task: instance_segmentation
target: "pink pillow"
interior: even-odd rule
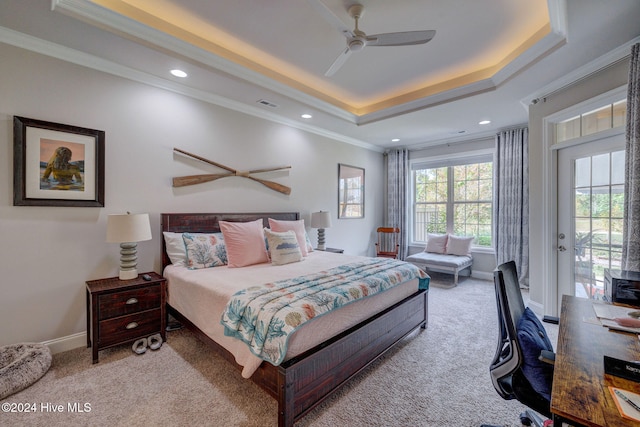
[[[250,265],[269,262],[268,254],[266,248],[262,220],[259,219],[251,222],[235,222],[219,221],[220,228],[224,237],[227,251],[228,267],[242,267]]]
[[[306,257],[308,253],[306,241],[306,233],[305,229],[304,220],[289,221],[281,220],[277,220],[270,218],[268,220],[270,229],[275,232],[281,232],[292,231],[295,233],[302,255]]]
[[[429,233],[427,236],[428,240],[424,251],[427,252],[444,254],[447,244],[447,240],[448,234],[435,234]]]

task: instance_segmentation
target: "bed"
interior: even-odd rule
[[[162,239],[162,271],[168,281],[168,312],[194,332],[214,350],[278,401],[278,426],[290,426],[355,375],[391,348],[403,338],[418,328],[426,328],[428,311],[428,289],[419,289],[416,279],[384,292],[364,299],[372,303],[375,311],[342,317],[356,319],[356,323],[343,330],[331,331],[329,337],[323,336],[321,342],[296,344],[303,330],[316,327],[316,331],[327,329],[332,320],[333,313],[314,320],[294,334],[289,341],[289,349],[294,348],[278,366],[260,361],[247,371],[250,357],[240,356],[235,347],[211,331],[214,327],[204,323],[202,316],[189,301],[201,300],[205,297],[190,297],[185,288],[190,279],[182,280],[180,274],[191,276],[204,275],[210,272],[195,273],[172,267],[165,240]],[[284,221],[299,221],[299,214],[295,212],[275,212],[271,213],[166,213],[161,215],[162,232],[187,233],[216,233],[220,231],[219,221],[246,222],[261,219],[267,228],[269,218]],[[350,258],[344,255],[315,251],[295,268],[334,265]],[[268,270],[270,264],[257,266],[260,275],[279,270],[275,267]],[[336,312],[347,310],[359,310],[360,301],[340,308]],[[246,276],[251,269],[226,269],[240,271]],[[226,267],[216,267],[210,270],[223,272]],[[387,293],[398,301],[389,302]],[[211,324],[219,325],[219,316]],[[206,287],[205,283],[197,286]],[[311,333],[317,340],[316,333]]]

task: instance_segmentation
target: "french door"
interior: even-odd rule
[[[559,149],[557,159],[557,221],[558,229],[556,238],[558,287],[558,308],[563,294],[595,299],[600,299],[603,293],[604,270],[608,268],[620,268],[622,241],[622,232],[624,197],[624,135],[621,134]]]

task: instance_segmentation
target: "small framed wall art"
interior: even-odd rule
[[[14,116],[14,206],[55,206],[78,207],[104,207],[104,151],[105,135],[103,131]]]

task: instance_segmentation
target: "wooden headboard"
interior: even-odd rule
[[[298,220],[300,216],[299,212],[273,212],[271,213],[165,213],[161,214],[161,232],[167,231],[181,233],[185,232],[202,233],[209,233],[220,232],[219,221],[240,222],[247,222],[262,219],[265,227],[269,227],[268,218],[280,220]],[[166,251],[166,244],[163,236],[161,236],[162,248],[162,270],[171,263]]]

